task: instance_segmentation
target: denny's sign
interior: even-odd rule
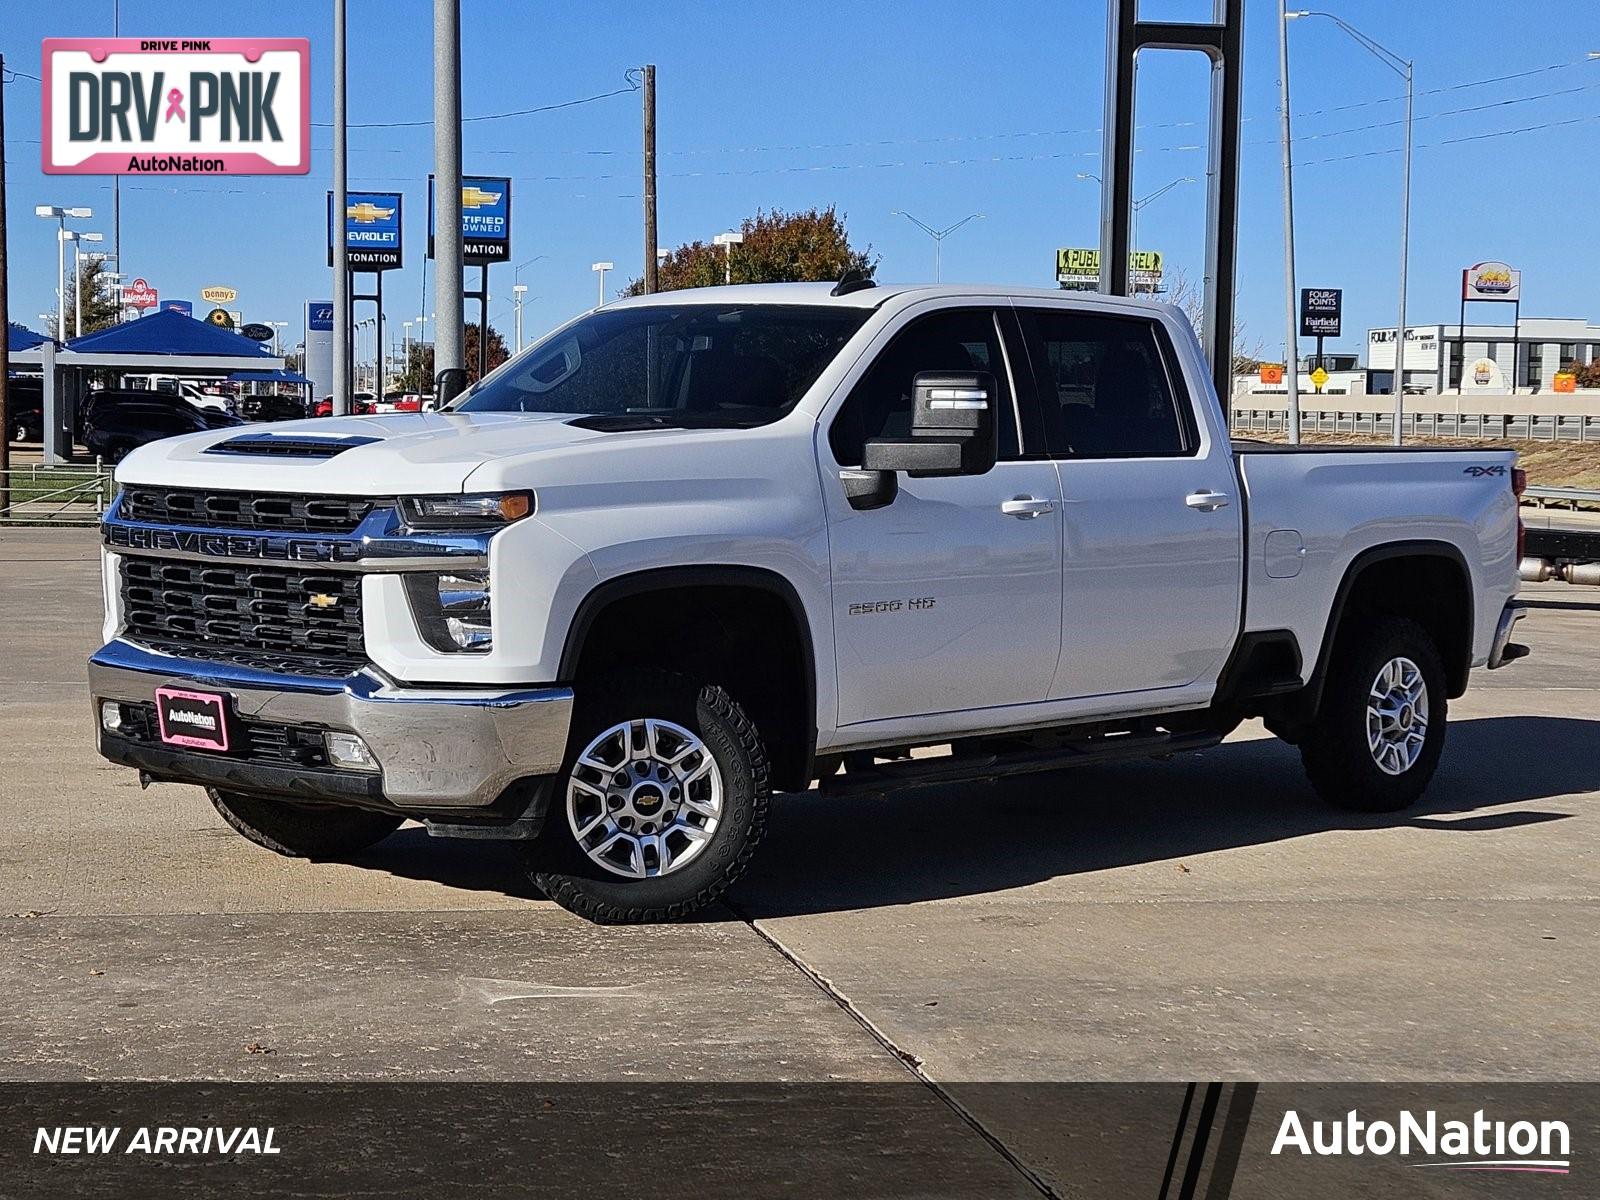
[[[310,167],[310,107],[309,40],[301,38],[157,39],[46,39],[43,44],[43,172],[60,174],[308,174]]]

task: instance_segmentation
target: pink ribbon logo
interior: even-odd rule
[[[169,122],[175,117],[181,121],[185,121],[186,117],[182,106],[183,94],[180,89],[174,88],[167,94],[169,102],[164,121]]]

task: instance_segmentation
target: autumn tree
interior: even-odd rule
[[[780,210],[760,211],[740,224],[743,242],[728,249],[706,241],[690,241],[670,251],[658,266],[660,291],[720,285],[729,280],[734,284],[805,281],[836,281],[848,270],[855,269],[871,275],[879,261],[869,245],[859,250],[851,245],[842,216],[831,206],[790,214]],[[630,296],[643,293],[643,279],[633,279],[620,294]]]

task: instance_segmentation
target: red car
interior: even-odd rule
[[[371,415],[377,410],[371,400],[356,396],[351,402],[349,415]],[[332,397],[325,397],[314,405],[312,415],[316,417],[326,417],[332,415]]]

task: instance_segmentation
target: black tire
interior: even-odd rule
[[[1433,640],[1422,626],[1406,618],[1382,617],[1339,637],[1318,714],[1301,741],[1302,761],[1313,787],[1324,800],[1340,808],[1366,812],[1395,812],[1409,807],[1423,794],[1437,767],[1445,743],[1448,701],[1443,663]],[[1395,659],[1406,659],[1418,669],[1427,698],[1426,731],[1410,765],[1393,773],[1381,766],[1368,740],[1369,701],[1380,672]],[[1415,713],[1405,719],[1411,729]],[[1402,766],[1398,756],[1390,767]]]
[[[351,807],[308,804],[208,788],[208,794],[215,808],[227,823],[248,840],[283,856],[316,859],[340,859],[367,849],[393,833],[404,820],[400,816]]]
[[[741,707],[723,688],[666,672],[646,672],[580,683],[564,769],[551,798],[551,808],[540,838],[529,849],[529,876],[545,895],[574,914],[599,924],[659,923],[684,919],[717,900],[744,872],[765,831],[770,803],[769,760],[760,732]],[[671,721],[699,738],[715,763],[722,784],[722,813],[708,841],[678,869],[645,878],[627,878],[598,865],[580,846],[569,815],[569,785],[578,757],[597,736],[615,725],[648,719]]]

